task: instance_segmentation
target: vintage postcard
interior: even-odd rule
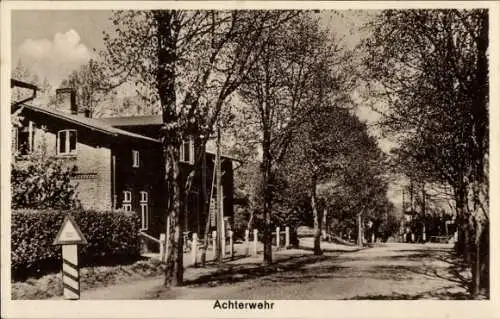
[[[234,318],[324,318],[500,318],[498,263],[498,201],[493,195],[498,191],[499,65],[500,3],[492,1],[475,2],[195,1],[3,1],[2,8],[1,97],[2,317],[9,318]]]

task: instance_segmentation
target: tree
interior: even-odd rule
[[[53,93],[52,87],[47,78],[45,78],[41,81],[39,77],[23,64],[21,60],[18,60],[16,67],[12,71],[11,78],[31,84],[35,85],[40,89],[37,91],[37,95],[34,101],[36,103],[42,103],[50,106],[53,101]],[[22,88],[14,87],[11,92],[11,101],[19,101],[23,99],[31,96],[32,92],[31,90],[27,90]]]
[[[320,254],[321,218],[317,205],[320,198],[325,202],[333,201],[339,188],[349,186],[346,182],[347,171],[356,168],[352,163],[367,163],[372,156],[368,152],[379,153],[373,139],[368,136],[366,126],[355,116],[351,114],[349,110],[327,105],[312,112],[305,117],[305,121],[292,141],[292,146],[287,157],[287,175],[296,180],[292,184],[297,188],[307,184],[311,210],[313,214],[315,234],[315,241],[314,248],[316,254]],[[360,196],[357,192],[354,196]]]
[[[364,44],[365,55],[363,72],[373,85],[370,94],[386,104],[386,109],[380,110],[383,114],[383,126],[387,132],[394,134],[400,143],[396,156],[408,165],[419,164],[420,176],[425,180],[449,185],[453,190],[459,227],[458,249],[472,268],[471,294],[477,296],[481,288],[487,290],[488,251],[483,248],[487,242],[488,216],[488,72],[487,58],[488,36],[488,13],[486,9],[468,10],[385,10],[370,24],[373,34]]]
[[[264,248],[264,265],[272,262],[271,232],[273,193],[272,184],[273,176],[280,175],[274,171],[286,153],[295,130],[305,114],[311,110],[311,99],[316,89],[317,79],[312,76],[319,71],[319,61],[325,62],[325,51],[334,50],[326,44],[326,34],[319,26],[318,20],[311,12],[304,12],[291,20],[280,29],[271,34],[271,40],[263,47],[264,52],[252,69],[247,80],[240,89],[240,94],[247,107],[248,118],[251,126],[257,127],[260,134],[260,142],[263,155],[261,168],[263,179],[263,212],[265,225],[263,234]]]
[[[113,88],[109,82],[105,71],[98,61],[94,59],[90,59],[88,62],[82,65],[76,70],[70,73],[67,78],[63,80],[60,86],[63,87],[69,87],[75,89],[77,104],[81,108],[87,113],[89,117],[99,117],[103,111],[100,107],[100,103],[105,99]]]
[[[105,34],[106,52],[105,57],[116,85],[133,78],[140,94],[152,104],[156,103],[160,106],[164,124],[162,137],[165,168],[165,189],[169,190],[165,197],[167,222],[171,235],[169,253],[165,275],[165,286],[181,285],[183,281],[182,223],[180,223],[185,197],[181,195],[189,190],[194,173],[203,159],[206,142],[213,133],[215,125],[223,108],[228,104],[233,93],[245,78],[249,69],[262,52],[262,45],[267,42],[267,33],[280,25],[292,13],[283,11],[187,11],[158,10],[154,11],[117,11],[111,19],[116,28],[116,35]],[[182,141],[190,136],[196,136],[199,151],[192,172],[186,177],[180,175],[179,162],[179,147]],[[209,202],[205,200],[205,212]]]

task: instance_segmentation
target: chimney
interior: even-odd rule
[[[93,116],[91,116],[92,114],[89,108],[86,108],[84,111],[84,115],[86,118],[90,118]]]
[[[56,89],[56,95],[68,93],[70,94],[70,108],[71,114],[77,115],[78,113],[78,107],[76,103],[76,93],[74,88],[58,88],[60,89]]]

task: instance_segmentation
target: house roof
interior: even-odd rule
[[[89,129],[113,136],[122,136],[145,141],[157,143],[162,143],[158,140],[138,134],[137,134],[124,130],[114,127],[106,122],[99,119],[88,118],[80,115],[76,115],[70,114],[53,109],[44,108],[32,105],[24,104],[16,105],[17,109],[21,107],[29,110],[33,112],[43,114],[52,117],[77,125],[83,126]]]
[[[145,116],[137,116],[117,117],[101,118],[102,121],[108,124],[116,127],[125,126],[143,126],[158,125],[162,125],[163,121],[162,116],[158,115],[149,115]]]
[[[135,116],[115,117],[101,118],[102,121],[109,125],[116,127],[144,126],[159,126],[163,124],[163,120],[161,115],[145,115],[141,116]],[[206,153],[215,156],[216,153],[215,138],[211,138],[207,143],[206,148]],[[221,154],[222,157],[237,161],[240,161],[237,158],[228,154]]]

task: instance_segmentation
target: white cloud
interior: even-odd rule
[[[23,63],[33,72],[37,74],[42,79],[46,77],[53,86],[58,86],[62,80],[72,71],[76,69],[81,65],[87,62],[90,58],[92,53],[84,44],[80,42],[80,36],[76,30],[72,29],[64,33],[56,33],[52,39],[27,39],[22,42],[18,49],[19,57]]]

